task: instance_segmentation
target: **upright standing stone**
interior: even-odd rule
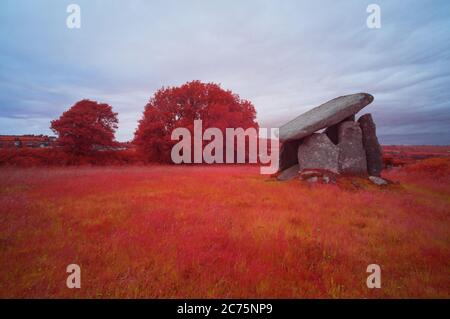
[[[339,143],[338,136],[338,129],[341,123],[342,123],[346,121],[355,121],[355,115],[353,115],[345,119],[341,122],[332,126],[328,127],[325,131],[325,133],[334,144],[336,145]]]
[[[366,156],[362,140],[362,131],[357,122],[349,121],[343,123],[338,127],[339,151],[339,172],[342,173],[363,175],[367,175],[367,165]]]
[[[382,154],[382,149],[378,141],[376,133],[376,127],[374,122],[370,113],[361,116],[358,120],[360,126],[362,131],[362,138],[367,160],[367,167],[369,175],[374,176],[380,176],[383,167]]]
[[[332,143],[325,133],[315,133],[305,138],[298,148],[298,153],[299,171],[310,169],[321,169],[330,171],[334,173],[338,173],[338,162],[339,150],[337,146]]]

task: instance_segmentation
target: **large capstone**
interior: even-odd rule
[[[299,170],[299,166],[300,165],[296,164],[284,170],[277,176],[278,181],[279,180],[282,181],[291,180],[297,177],[298,177]]]
[[[339,142],[338,146],[339,150],[339,173],[363,175],[367,175],[367,169],[366,154],[363,145],[361,128],[357,122],[349,121],[341,123],[338,129],[338,138]]]
[[[338,173],[338,164],[339,148],[331,142],[325,133],[316,133],[305,138],[298,148],[298,157],[299,171],[310,169],[318,169],[330,171],[334,173]]]
[[[296,118],[280,127],[279,134],[280,142],[284,142],[301,139],[321,129],[334,125],[355,114],[373,101],[373,96],[366,93],[359,93],[355,94],[343,96],[331,100],[297,117]]]
[[[358,122],[361,128],[362,132],[362,139],[366,155],[367,163],[367,168],[369,175],[376,176],[380,176],[383,167],[382,154],[382,149],[378,141],[376,133],[376,127],[371,115],[372,114],[365,114],[358,119]]]

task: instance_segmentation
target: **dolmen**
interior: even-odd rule
[[[381,179],[382,161],[382,150],[376,134],[376,127],[371,114],[365,114],[356,119],[356,114],[375,99],[372,95],[365,93],[359,93],[335,98],[297,117],[279,128],[279,137],[281,145],[280,151],[278,180],[288,180],[299,178],[312,182],[322,182],[327,183],[335,181],[338,175],[355,175],[367,177],[372,181]]]

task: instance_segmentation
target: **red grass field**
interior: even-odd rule
[[[343,179],[336,185],[309,185],[300,181],[282,182],[260,175],[256,166],[171,166],[76,168],[0,168],[0,297],[84,297],[105,298],[118,297],[181,298],[208,297],[365,298],[394,297],[450,297],[450,159],[433,158],[386,172],[384,176],[399,183],[381,189],[361,179]],[[366,285],[366,266],[373,263],[380,264],[382,272],[382,289],[368,289]],[[66,266],[72,263],[81,265],[81,289],[67,289],[66,284]]]

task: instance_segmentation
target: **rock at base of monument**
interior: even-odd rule
[[[296,164],[284,170],[277,176],[277,180],[282,181],[292,180],[293,179],[297,177],[299,172],[299,166],[300,165]]]
[[[318,182],[326,184],[332,183],[336,183],[337,176],[338,175],[330,171],[317,169],[307,169],[309,170],[305,170],[301,171],[299,175],[301,180],[308,181],[306,182],[314,183]]]
[[[390,182],[378,176],[369,176],[369,180],[376,185],[380,186],[384,186],[390,184]]]
[[[382,149],[378,141],[376,134],[376,127],[374,122],[370,113],[361,116],[358,120],[360,126],[362,131],[362,136],[363,144],[366,154],[367,164],[367,168],[369,175],[376,176],[380,176],[383,166],[382,153]]]
[[[295,141],[290,141],[283,143],[282,144],[280,149],[279,162],[279,171],[283,171],[287,169],[296,164],[298,164],[297,153],[298,146],[301,144],[301,140],[293,140]]]
[[[362,175],[367,175],[367,168],[366,153],[363,146],[361,128],[357,122],[347,121],[340,124],[338,128],[338,136],[339,142],[338,146],[339,150],[339,157],[338,161],[339,165],[339,173],[343,174]]]
[[[335,125],[328,127],[324,132],[335,145],[336,145],[339,143],[338,134],[338,129],[341,123],[348,121],[355,121],[355,115],[353,115],[345,119],[341,122]]]
[[[305,138],[302,143],[298,147],[298,162],[300,171],[318,169],[330,171],[334,173],[338,173],[338,166],[339,148],[331,142],[325,133],[315,133]]]
[[[306,181],[310,183],[317,183],[319,181],[318,177],[314,176],[309,178],[306,180]]]

